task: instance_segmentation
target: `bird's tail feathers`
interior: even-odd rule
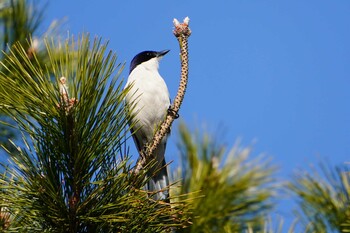
[[[155,172],[157,174],[151,174],[149,175],[150,177],[145,187],[145,189],[149,191],[150,192],[154,192],[151,197],[155,200],[160,200],[164,201],[169,202],[169,180],[168,176],[167,167],[165,163],[165,159],[164,161],[163,159],[162,166],[159,170]]]

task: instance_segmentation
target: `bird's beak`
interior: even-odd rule
[[[161,57],[167,54],[170,50],[164,50],[162,51],[161,51],[157,53],[157,57]]]

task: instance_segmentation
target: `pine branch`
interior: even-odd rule
[[[172,124],[175,119],[178,118],[178,112],[183,101],[187,85],[188,79],[188,38],[191,34],[191,31],[189,27],[189,19],[187,16],[182,24],[176,19],[173,21],[175,28],[173,32],[179,43],[180,48],[181,70],[181,76],[178,91],[173,104],[169,109],[167,115],[165,119],[156,132],[152,140],[145,148],[140,154],[140,158],[134,170],[137,175],[143,167],[144,168],[153,158],[153,152],[156,150],[162,139],[170,130]]]
[[[294,179],[288,184],[288,188],[298,197],[298,208],[297,215],[305,225],[301,227],[312,229],[307,232],[350,232],[350,206],[349,202],[350,190],[350,170],[348,166],[338,166],[334,168],[325,163],[321,162],[319,167],[321,169],[314,168],[313,172],[304,171],[302,170],[295,174]]]
[[[208,134],[195,129],[195,133],[191,132],[186,125],[180,124],[179,129],[178,148],[180,153],[182,164],[175,176],[175,179],[180,181],[177,187],[172,186],[171,193],[174,201],[181,201],[182,195],[189,200],[190,206],[192,207],[189,219],[194,223],[187,228],[178,231],[178,233],[194,232],[198,233],[211,232],[257,232],[263,226],[264,218],[269,211],[274,207],[273,201],[276,196],[279,186],[275,179],[275,174],[276,168],[268,157],[264,156],[256,156],[254,159],[251,155],[251,147],[241,147],[237,142],[230,150],[226,150],[227,146],[223,144],[217,139]],[[246,231],[249,227],[253,231]],[[178,199],[173,197],[181,197]]]
[[[123,65],[116,65],[116,55],[111,51],[107,53],[107,44],[101,44],[101,39],[96,38],[92,44],[88,36],[83,36],[77,40],[69,39],[61,46],[47,40],[45,50],[49,57],[48,63],[43,66],[37,63],[36,54],[29,58],[27,52],[19,42],[12,47],[6,56],[7,64],[0,63],[5,71],[15,78],[9,80],[5,74],[0,72],[0,100],[0,107],[16,121],[20,130],[29,136],[23,138],[24,148],[16,146],[16,152],[8,152],[13,167],[8,168],[6,175],[0,175],[0,207],[8,208],[11,218],[8,232],[15,232],[19,228],[23,231],[32,232],[164,232],[175,227],[181,228],[188,225],[188,220],[183,217],[189,208],[185,201],[175,203],[171,206],[157,202],[150,202],[144,190],[138,189],[146,184],[145,174],[136,175],[127,173],[130,169],[128,158],[119,162],[116,156],[118,152],[123,153],[127,123],[123,102],[128,89],[123,89],[123,82],[119,79]],[[52,67],[53,74],[47,72],[47,67]],[[0,232],[1,230],[1,220],[7,220],[0,214]],[[54,53],[58,47],[62,49],[59,54]]]

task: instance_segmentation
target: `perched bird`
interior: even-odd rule
[[[154,51],[145,51],[138,54],[134,57],[130,64],[130,73],[125,88],[130,88],[125,98],[126,105],[129,112],[130,118],[131,132],[136,146],[139,152],[143,150],[144,146],[153,139],[154,134],[156,130],[165,118],[170,105],[170,98],[168,89],[165,82],[159,73],[159,62],[163,56],[169,52],[168,50],[158,52]],[[165,136],[155,151],[153,155],[156,165],[147,173],[149,180],[144,189],[148,190],[157,192],[152,199],[159,200],[168,201],[169,195],[167,187],[169,182],[165,159],[165,153],[167,136]]]

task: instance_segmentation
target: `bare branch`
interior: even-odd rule
[[[145,148],[140,154],[140,158],[134,170],[136,174],[144,167],[145,167],[147,163],[153,159],[153,153],[156,149],[160,143],[162,139],[170,130],[172,124],[175,119],[178,118],[178,112],[183,101],[187,85],[188,79],[188,38],[191,34],[191,31],[189,27],[189,19],[187,16],[182,24],[175,18],[173,22],[175,27],[173,33],[177,39],[179,43],[180,48],[181,68],[181,75],[180,82],[177,94],[172,105],[169,109],[165,119],[156,132],[152,140]]]

